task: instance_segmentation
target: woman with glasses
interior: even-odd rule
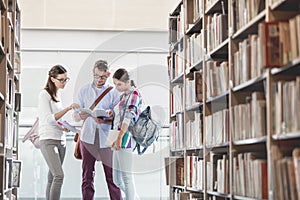
[[[62,164],[64,160],[66,148],[66,137],[64,133],[62,128],[57,124],[57,120],[61,119],[67,112],[77,107],[75,103],[67,107],[63,107],[60,96],[59,89],[64,89],[65,85],[69,80],[66,69],[60,65],[54,65],[50,70],[48,74],[48,79],[45,88],[40,92],[39,97],[39,104],[38,108],[39,122],[40,148],[43,156],[49,168],[47,185],[46,192],[46,200],[56,200],[60,199],[61,189],[63,182],[64,177],[64,173],[62,168]]]

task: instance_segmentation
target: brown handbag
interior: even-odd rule
[[[80,134],[78,133],[76,133],[74,137],[74,141],[76,142],[75,148],[74,155],[75,158],[81,160],[82,158],[81,150],[80,145]],[[113,87],[110,87],[106,89],[95,101],[90,107],[90,108],[92,111],[95,107],[101,100]]]

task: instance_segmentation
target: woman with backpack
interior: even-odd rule
[[[134,200],[139,199],[136,192],[133,175],[133,149],[135,145],[135,142],[129,130],[137,120],[139,115],[141,111],[142,100],[141,96],[139,92],[136,88],[133,81],[130,78],[128,73],[125,69],[121,68],[114,73],[113,77],[113,81],[117,90],[123,93],[120,98],[120,102],[114,107],[113,113],[109,114],[114,116],[114,129],[119,130],[118,136],[112,147],[116,150],[113,153],[113,179],[115,184],[124,192],[126,196],[126,200]]]

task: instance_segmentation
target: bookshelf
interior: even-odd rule
[[[0,181],[0,199],[17,199],[18,193],[19,182],[21,167],[21,163],[18,159],[18,129],[19,113],[21,110],[21,95],[19,91],[20,85],[19,86],[20,64],[20,9],[17,0],[0,0],[0,14],[1,18],[0,23],[0,99]]]
[[[220,199],[275,199],[300,199],[300,68],[300,0],[183,0],[178,2],[176,8],[171,10],[169,20],[169,36],[170,51],[167,59],[170,78],[170,145],[169,170],[174,172],[168,174],[167,180],[170,187],[170,199],[179,200],[203,199],[207,200]]]

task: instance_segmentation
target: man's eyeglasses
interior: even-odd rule
[[[94,78],[97,79],[102,79],[103,80],[108,78],[109,77],[105,75],[99,76],[101,75],[94,75]]]
[[[66,79],[62,79],[54,78],[57,80],[62,84],[67,83],[70,79],[68,76]]]

